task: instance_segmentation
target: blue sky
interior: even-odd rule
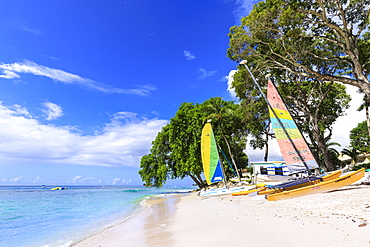
[[[240,17],[246,15],[257,1],[225,0],[186,1],[160,0],[95,1],[79,0],[49,1],[3,0],[0,11],[0,184],[106,184],[141,185],[141,180],[137,173],[141,156],[147,154],[157,133],[175,114],[181,103],[186,102],[201,103],[211,97],[222,97],[226,100],[232,100],[232,94],[228,89],[230,76],[237,65],[226,57],[229,28],[239,24]],[[252,160],[262,160],[263,151],[247,151]],[[181,183],[187,185],[191,184],[191,180],[169,182],[169,184]],[[276,152],[271,155],[272,159],[280,155]],[[342,139],[348,138],[348,134],[344,132]]]

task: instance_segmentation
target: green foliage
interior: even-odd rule
[[[366,121],[364,121],[360,123],[355,128],[350,131],[350,145],[354,148],[363,152],[370,152],[370,137],[368,133],[368,127]]]
[[[351,170],[355,171],[360,169],[363,168],[370,169],[370,163],[366,163],[364,164],[358,165],[353,167]]]
[[[370,35],[367,31],[370,0],[360,1],[354,1],[346,0],[342,1],[290,0],[267,0],[258,2],[248,16],[242,18],[240,26],[235,26],[230,29],[228,57],[237,62],[247,60],[249,67],[260,85],[265,88],[266,82],[265,75],[271,74],[285,102],[288,106],[301,131],[309,135],[309,140],[317,151],[316,158],[322,153],[325,164],[329,170],[335,169],[329,150],[325,144],[332,136],[332,126],[338,117],[342,115],[349,106],[350,97],[346,94],[344,86],[333,81],[359,86],[365,93],[370,95],[370,84],[366,75],[369,62]],[[252,79],[242,66],[235,75],[233,85],[238,97],[244,101],[245,108],[251,122],[251,133],[254,137],[253,147],[260,147],[267,144],[268,122],[264,117],[263,110],[267,113],[265,104],[261,98],[257,98]],[[256,119],[251,118],[253,112],[258,115]]]
[[[227,142],[230,144],[231,150],[234,157],[240,167],[246,166],[248,160],[246,156],[243,152],[245,148],[245,140],[242,135],[245,131],[245,126],[241,124],[241,120],[237,115],[229,114],[238,107],[232,102],[223,101],[221,98],[213,98],[201,104],[183,103],[179,108],[176,114],[157,136],[153,143],[150,153],[142,157],[140,164],[141,169],[139,173],[144,183],[148,186],[155,186],[160,187],[164,185],[168,179],[183,178],[190,176],[199,187],[205,186],[201,176],[203,170],[201,162],[200,143],[202,129],[206,119],[210,117],[214,118],[213,128],[216,140],[223,150],[228,150]],[[211,105],[220,109],[217,111],[209,106]],[[227,171],[231,173],[230,167]],[[224,136],[228,137],[225,140]]]
[[[356,164],[358,160],[358,156],[362,153],[360,151],[355,148],[351,147],[353,148],[346,148],[341,151],[343,155],[344,154],[348,156],[352,159],[352,163],[355,164]]]
[[[272,72],[279,70],[281,74],[289,73],[297,76],[325,81],[335,81],[356,86],[362,89],[366,94],[370,96],[369,67],[370,57],[369,10],[370,0],[344,0],[340,1],[324,0],[268,0],[258,2],[248,16],[244,17],[241,21],[241,25],[232,27],[229,34],[230,40],[228,52],[228,57],[237,62],[246,59],[257,75],[260,70]]]

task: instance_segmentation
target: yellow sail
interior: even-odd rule
[[[222,181],[224,177],[222,172],[220,159],[219,156],[215,139],[212,129],[211,123],[206,123],[202,130],[201,143],[201,152],[204,175],[208,184],[211,184],[215,182]]]

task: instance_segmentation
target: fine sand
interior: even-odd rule
[[[266,200],[261,196],[226,196],[202,198],[193,193],[185,196],[167,196],[153,200],[149,200],[140,212],[130,219],[76,244],[76,247],[94,246],[98,247],[149,246],[228,246],[291,247],[295,246],[306,247],[318,246],[353,247],[370,247],[370,186],[350,186],[337,191],[301,197],[282,201],[270,202]]]

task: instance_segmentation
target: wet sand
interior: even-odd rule
[[[148,201],[141,211],[130,219],[91,237],[74,246],[80,247],[91,246],[101,247],[132,246],[226,246],[281,246],[288,247],[292,246],[309,247],[316,246],[361,247],[370,246],[370,186],[350,186],[333,192],[313,195],[281,201],[269,202],[261,196],[228,196],[201,198],[194,193],[186,196],[170,196]]]

